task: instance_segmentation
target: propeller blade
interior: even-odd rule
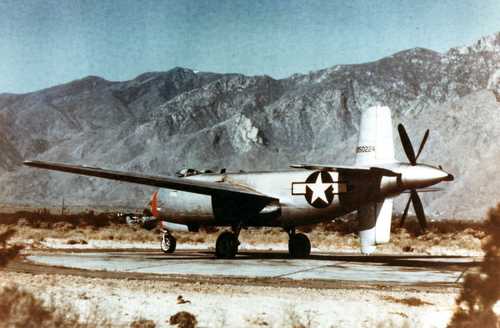
[[[410,198],[409,196],[408,201],[405,208],[402,216],[400,222],[400,227],[403,227],[404,223],[408,213],[409,208],[411,201],[411,196]]]
[[[402,144],[404,150],[411,165],[416,165],[416,159],[413,147],[404,127],[401,123],[398,126],[398,130]]]
[[[419,156],[421,153],[427,140],[429,136],[430,131],[428,128],[425,133],[421,143],[418,151],[416,156],[416,160],[418,160]]]
[[[424,233],[427,228],[427,223],[422,203],[420,198],[418,194],[415,190],[411,190],[411,199],[421,228]]]

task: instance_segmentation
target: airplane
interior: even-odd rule
[[[391,110],[385,106],[374,106],[362,111],[355,164],[351,166],[341,165],[302,164],[291,165],[287,170],[230,173],[223,170],[219,173],[201,172],[194,170],[185,170],[176,177],[157,176],[103,169],[94,167],[34,160],[23,162],[27,166],[158,187],[158,191],[153,193],[147,212],[162,225],[161,250],[166,253],[175,252],[176,240],[172,233],[177,227],[196,232],[200,226],[216,226],[229,227],[217,237],[215,250],[216,258],[234,259],[238,251],[240,230],[250,227],[275,227],[284,229],[289,235],[288,250],[291,258],[304,258],[311,254],[311,242],[305,234],[296,232],[297,227],[324,222],[357,211],[361,252],[368,255],[375,251],[376,245],[390,242],[393,198],[403,193],[410,193],[401,221],[403,225],[411,202],[423,231],[428,226],[418,191],[433,191],[430,187],[444,181],[451,181],[455,178],[440,167],[416,163],[429,136],[429,130],[426,131],[416,154],[404,126],[398,124],[398,133],[409,163],[395,161]]]

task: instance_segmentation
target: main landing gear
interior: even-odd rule
[[[163,231],[163,233],[160,245],[161,246],[161,250],[165,253],[172,253],[175,251],[176,247],[176,241],[175,237],[172,236],[169,231]]]
[[[227,259],[231,259],[235,257],[238,251],[238,247],[240,243],[238,239],[241,228],[239,227],[233,227],[232,231],[225,231],[220,234],[217,239],[216,244],[216,248],[215,252],[217,258]]]
[[[295,258],[304,258],[309,256],[311,251],[311,244],[308,238],[305,234],[295,232],[295,228],[292,228],[287,231],[289,235],[289,239],[288,248],[290,257]]]
[[[231,231],[224,231],[217,237],[215,254],[217,258],[226,259],[231,259],[236,256],[240,243],[238,239],[241,228],[241,226],[233,226]],[[290,257],[295,258],[304,258],[309,256],[311,251],[311,244],[308,237],[304,234],[300,233],[296,233],[295,228],[291,228],[287,230],[289,236],[288,249]],[[161,250],[165,253],[173,253],[176,248],[176,239],[172,236],[168,230],[163,230],[163,233],[161,241]]]

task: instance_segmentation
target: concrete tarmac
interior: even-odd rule
[[[357,254],[314,253],[309,259],[290,259],[286,252],[242,252],[234,259],[228,260],[216,259],[212,253],[193,250],[183,250],[167,255],[157,251],[95,251],[82,252],[69,251],[65,252],[30,254],[26,257],[29,262],[36,264],[77,269],[121,273],[136,273],[175,276],[204,276],[209,277],[285,279],[306,281],[310,280],[323,281],[340,281],[387,285],[453,285],[460,282],[465,272],[476,267],[480,259],[471,257],[453,256],[400,255],[383,255],[361,256]]]

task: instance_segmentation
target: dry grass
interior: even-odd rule
[[[158,242],[160,233],[158,228],[149,231],[137,226],[129,226],[124,223],[124,219],[116,213],[106,213],[96,214],[90,212],[66,215],[56,215],[44,210],[33,212],[18,212],[10,214],[0,214],[0,222],[7,228],[16,229],[15,238],[25,240],[32,240],[35,246],[47,238],[56,238],[67,239],[70,244],[84,244],[90,240],[108,240],[130,242]],[[390,252],[427,253],[430,247],[440,247],[448,249],[481,251],[481,241],[487,235],[483,224],[475,221],[448,220],[432,222],[426,234],[421,234],[416,221],[409,218],[404,228],[399,228],[396,217],[392,227],[391,243],[378,247],[380,252]],[[314,247],[349,249],[357,249],[359,245],[359,240],[357,236],[357,222],[354,215],[350,215],[332,222],[324,223],[314,226],[302,226],[299,230],[308,233]],[[289,236],[280,228],[250,228],[241,232],[240,240],[251,245],[274,244],[287,244]],[[198,233],[184,232],[173,232],[179,243],[201,243],[214,244],[219,233],[224,228],[202,227]]]
[[[456,301],[457,307],[450,323],[449,327],[500,327],[500,317],[494,312],[493,308],[500,300],[500,203],[496,208],[490,210],[485,226],[485,229],[489,235],[484,241],[482,247],[485,254],[479,273],[471,273],[466,275],[461,293]]]
[[[131,328],[155,328],[156,326],[155,322],[151,320],[144,319],[140,318],[142,319],[138,319],[131,322],[130,327]]]
[[[68,304],[56,307],[56,305],[48,304],[36,297],[30,292],[20,288],[14,284],[10,284],[0,289],[0,328],[6,327],[10,328],[21,327],[32,328],[57,327],[84,328],[97,327],[112,327],[115,325],[98,313],[97,305],[87,318],[81,318],[79,314]],[[16,245],[12,246],[9,245],[9,240],[16,232],[10,228],[0,234],[0,268],[5,266],[18,255],[20,247]],[[142,327],[155,327],[154,326],[139,326]],[[83,298],[87,296],[82,295]]]
[[[313,315],[309,310],[302,317],[293,306],[286,308],[284,312],[282,327],[299,328],[309,328],[317,326],[317,322],[315,322]]]
[[[399,228],[395,223],[393,226],[390,243],[378,246],[379,252],[404,252],[427,253],[430,247],[440,247],[450,249],[480,251],[481,247],[481,241],[485,236],[484,228],[479,224],[474,222],[454,221],[444,221],[437,223],[433,223],[428,231],[424,234],[420,234],[419,229],[417,225],[410,225],[404,228]],[[357,227],[355,221],[341,222],[320,224],[312,228],[298,229],[308,233],[314,247],[322,247],[343,249],[348,248],[359,249],[359,239],[357,235]],[[272,244],[279,243],[286,244],[288,240],[288,235],[281,230],[276,228],[272,229],[265,228],[263,229],[253,229],[242,231],[241,236],[241,240],[250,244]]]
[[[427,321],[426,317],[437,312],[446,317],[450,317],[450,302],[456,295],[455,291],[438,292],[434,293],[424,292],[425,297],[417,290],[394,292],[376,290],[342,289],[319,289],[285,288],[277,286],[263,286],[200,284],[194,281],[187,284],[163,280],[142,280],[108,279],[68,276],[34,275],[8,273],[0,279],[0,284],[14,280],[35,295],[42,295],[44,299],[50,299],[51,292],[58,305],[67,300],[79,308],[83,304],[95,303],[100,305],[104,315],[109,318],[115,318],[117,314],[129,313],[130,317],[120,316],[120,327],[129,326],[131,319],[145,318],[154,320],[158,326],[168,326],[169,317],[178,311],[186,310],[196,315],[200,327],[291,327],[284,322],[285,311],[289,305],[288,301],[300,300],[295,309],[301,316],[299,322],[306,325],[308,321],[307,315],[309,310],[314,321],[311,327],[324,326],[363,326],[377,327],[378,322],[384,320],[380,327],[401,327],[406,319],[413,324],[406,327],[418,327]],[[436,306],[409,307],[399,304],[393,304],[380,300],[381,294],[402,298],[416,297],[433,302]],[[352,318],[351,311],[344,311],[344,307],[354,308],[358,306],[363,309],[368,304],[376,304],[380,311],[380,316],[372,311],[360,311],[358,317]],[[193,302],[189,305],[175,306],[177,295],[183,295]],[[391,312],[401,311],[408,314],[409,318]],[[133,302],[138,305],[130,309],[129,302]],[[329,302],[329,307],[322,306],[320,302]],[[86,303],[78,300],[82,298],[90,298]],[[439,326],[443,326],[443,321],[447,318],[441,318]],[[158,311],[149,311],[153,308],[166,310]],[[240,302],[244,307],[235,308]],[[388,325],[387,321],[393,321],[394,325]],[[79,296],[85,291],[86,295]]]
[[[245,318],[246,322],[251,326],[261,326],[263,327],[270,326],[270,323],[263,318],[258,316],[257,317]]]
[[[117,224],[125,221],[118,212],[97,213],[91,210],[84,212],[68,214],[55,214],[47,209],[37,209],[30,211],[19,211],[12,213],[8,212],[4,213],[0,213],[0,222],[3,224],[27,225],[36,228],[54,228],[61,224],[70,227],[84,227],[88,226],[97,227],[103,227],[114,223]]]
[[[0,292],[0,327],[85,327],[110,327],[109,323],[103,320],[95,320],[100,316],[94,315],[91,320],[82,321],[79,316],[69,306],[57,309],[53,306],[45,304],[31,293],[21,289],[16,285],[11,285],[3,288]],[[20,248],[17,246],[9,246],[9,240],[15,233],[13,229],[8,229],[0,234],[0,267],[6,266],[9,262],[17,256]]]
[[[84,245],[90,240],[103,240],[129,242],[146,242],[157,243],[160,239],[160,231],[156,229],[150,231],[137,227],[120,224],[112,224],[99,228],[87,226],[69,229],[65,227],[45,228],[35,228],[28,226],[21,226],[7,225],[8,229],[15,229],[14,237],[18,240],[32,240],[35,247],[48,238],[65,239],[67,244],[78,245]],[[395,228],[391,236],[391,243],[377,247],[380,252],[398,253],[402,252],[413,253],[428,253],[431,247],[439,247],[451,250],[462,250],[481,251],[481,241],[485,235],[482,230],[467,228],[462,231],[449,232],[429,231],[425,234],[421,235],[414,234],[406,228]],[[314,247],[334,249],[359,249],[359,238],[355,232],[347,233],[343,231],[324,230],[321,224],[308,233]],[[287,244],[288,236],[281,228],[250,228],[241,231],[240,238],[242,242],[257,246],[262,245]],[[223,228],[219,229],[213,229],[209,232],[202,230],[196,233],[188,232],[173,232],[178,244],[186,243],[193,244],[205,243],[214,246],[218,235]],[[447,224],[454,225],[453,221]]]
[[[3,288],[0,292],[0,327],[34,327],[32,328],[55,327],[86,328],[95,327],[113,327],[112,323],[102,317],[97,311],[88,316],[86,319],[83,319],[68,305],[60,307],[55,307],[54,305],[46,304],[31,293],[22,289],[15,285],[11,285]]]
[[[22,247],[18,245],[11,246],[8,244],[9,240],[16,234],[16,230],[10,228],[6,228],[3,232],[0,233],[0,268],[1,268],[7,265],[9,261],[10,261],[17,257]]]
[[[411,328],[412,326],[412,324],[407,320],[402,321],[404,322],[399,322],[392,320],[382,320],[375,325],[376,328]]]
[[[170,317],[169,322],[170,325],[174,325],[178,327],[179,328],[195,328],[197,325],[197,320],[195,316],[191,313],[186,311],[180,311]]]
[[[63,315],[55,311],[55,309],[45,306],[42,301],[34,297],[34,295],[26,291],[21,290],[16,286],[10,286],[3,289],[0,293],[0,327],[58,327],[63,325],[67,327],[80,327],[78,317],[69,313]]]
[[[72,244],[85,244],[89,240],[113,240],[120,241],[155,242],[159,241],[159,231],[155,230],[151,231],[119,224],[112,224],[99,228],[89,226],[81,227],[77,227],[69,229],[56,227],[50,228],[36,228],[29,226],[21,226],[7,225],[7,227],[15,230],[14,238],[25,240],[32,240],[36,242],[41,242],[48,238],[55,238],[68,239],[67,243]]]
[[[28,226],[20,226],[8,225],[7,228],[15,229],[14,237],[18,240],[32,240],[35,247],[48,238],[54,238],[67,239],[67,243],[76,245],[86,243],[90,240],[104,240],[128,242],[148,242],[157,243],[160,239],[160,231],[156,229],[150,231],[137,227],[133,227],[122,224],[113,224],[99,228],[90,226],[70,228],[64,226],[51,228],[36,228]],[[395,228],[391,236],[391,243],[377,247],[380,252],[390,252],[427,253],[431,247],[441,247],[447,249],[481,251],[481,240],[485,238],[483,231],[472,228],[467,228],[462,231],[446,232],[435,231],[431,230],[423,235],[414,234],[408,228]],[[314,247],[337,249],[359,249],[359,238],[355,232],[324,230],[323,225],[319,225],[308,233]],[[240,240],[251,245],[276,244],[288,244],[288,235],[280,228],[250,228],[241,231]],[[209,233],[203,229],[196,233],[186,232],[174,232],[178,244],[185,243],[195,244],[200,243],[206,243],[214,246],[218,235],[222,229],[211,229]],[[455,222],[446,222],[451,226]]]
[[[382,299],[390,302],[407,305],[407,306],[411,306],[415,307],[427,305],[433,305],[432,303],[424,301],[418,298],[414,297],[402,298],[398,298],[391,296],[383,296]]]

